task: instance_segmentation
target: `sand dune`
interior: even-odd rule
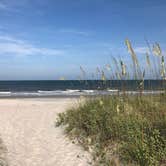
[[[71,143],[65,135],[62,128],[55,128],[54,124],[57,114],[57,113],[65,111],[68,107],[76,103],[76,99],[0,99],[0,133],[3,140],[8,150],[7,156],[8,160],[10,166],[84,166],[88,165],[88,161],[90,161],[90,157],[88,153],[84,151],[80,146]]]

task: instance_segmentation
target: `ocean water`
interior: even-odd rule
[[[0,97],[39,97],[70,96],[91,95],[110,95],[119,93],[125,90],[128,93],[134,94],[139,92],[140,81],[138,80],[109,80],[105,81],[97,80],[66,80],[64,81],[56,80],[54,81],[0,81]],[[157,93],[161,93],[165,88],[166,90],[166,81],[160,80],[145,80],[144,83],[144,91],[143,93],[147,94],[152,93],[156,94]]]

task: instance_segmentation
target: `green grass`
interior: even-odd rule
[[[141,60],[141,64],[134,50],[130,41],[127,39],[125,42],[127,49],[131,56],[131,63],[125,64],[124,60],[120,58],[119,60],[112,56],[113,63],[106,65],[106,71],[105,67],[100,69],[97,66],[97,77],[100,76],[104,84],[108,77],[109,79],[126,80],[130,79],[139,80],[139,85],[135,90],[141,94],[137,95],[126,95],[125,85],[122,90],[123,95],[109,96],[94,98],[88,98],[82,103],[80,103],[79,107],[72,108],[64,113],[59,114],[56,124],[58,125],[64,125],[66,129],[66,133],[73,139],[80,143],[83,147],[91,153],[93,157],[95,165],[103,166],[120,165],[130,165],[151,166],[166,165],[166,83],[166,72],[165,57],[158,43],[154,43],[153,46],[146,40],[148,48],[145,58],[146,58],[146,63]],[[165,93],[158,95],[142,95],[142,91],[144,90],[144,80],[149,76],[154,79],[158,79],[163,80],[163,85],[161,88]],[[86,71],[81,67],[82,78],[85,79]],[[153,90],[149,82],[149,89]]]
[[[64,125],[66,129],[66,133],[73,139],[77,140],[86,150],[90,151],[92,155],[96,165],[121,165],[119,164],[128,165],[138,165],[143,166],[160,165],[165,163],[166,153],[166,96],[164,93],[163,95],[153,96],[115,96],[95,98],[87,99],[85,102],[81,103],[79,107],[70,109],[64,113],[59,114],[56,124],[58,125]]]

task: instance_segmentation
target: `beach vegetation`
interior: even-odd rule
[[[91,153],[93,157],[94,165],[104,166],[119,165],[126,165],[151,166],[166,165],[166,84],[165,80],[166,76],[165,67],[165,58],[159,44],[155,43],[151,49],[150,44],[147,42],[149,50],[145,55],[145,65],[142,69],[137,56],[132,46],[131,42],[127,39],[125,42],[132,59],[133,75],[133,79],[138,82],[136,89],[137,93],[132,94],[128,94],[124,84],[121,94],[118,90],[117,94],[104,96],[88,97],[81,102],[80,102],[78,106],[69,109],[65,112],[59,114],[55,124],[58,126],[63,125],[65,128],[66,134],[70,136],[75,142],[81,144],[85,149]],[[144,82],[147,70],[154,75],[153,79],[160,79],[163,83],[159,94],[153,93],[144,95]],[[113,63],[115,66],[116,71],[111,76],[119,80],[124,80],[130,77],[130,72],[126,69],[131,68],[121,59],[119,60],[113,57]],[[102,69],[97,68],[97,74],[101,74],[101,79],[104,84],[107,80],[105,73]],[[83,68],[81,68],[83,75],[85,75]],[[112,65],[109,65],[109,71],[111,68]],[[156,62],[155,58],[159,58]],[[151,86],[149,83],[149,90]]]
[[[80,104],[80,106],[76,108],[70,108],[67,112],[59,114],[57,125],[66,125],[66,133],[77,142],[81,143],[85,149],[92,152],[93,158],[96,163],[104,165],[109,165],[116,161],[121,162],[124,164],[138,165],[143,166],[159,165],[165,162],[166,154],[166,102],[166,95],[156,96],[151,97],[143,96],[108,96],[95,98],[88,98],[84,104]]]

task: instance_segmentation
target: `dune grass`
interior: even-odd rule
[[[164,94],[162,95],[154,96],[149,98],[148,96],[118,96],[102,97],[94,99],[89,99],[78,107],[77,108],[73,108],[64,113],[59,114],[57,121],[57,125],[66,125],[66,133],[83,145],[85,149],[90,151],[92,153],[95,163],[99,165],[116,165],[120,164],[129,165],[138,165],[142,166],[159,165],[165,162],[166,154],[166,95]]]
[[[65,130],[68,135],[77,142],[81,144],[87,150],[92,154],[95,165],[103,166],[120,165],[128,165],[151,166],[166,165],[166,80],[166,73],[165,58],[159,44],[155,43],[152,48],[147,40],[148,49],[145,56],[146,60],[146,64],[140,64],[140,63],[128,38],[125,43],[131,56],[132,64],[127,66],[122,59],[117,59],[113,57],[113,63],[106,66],[110,73],[110,79],[123,80],[132,79],[139,83],[135,90],[139,93],[135,95],[130,95],[126,93],[125,85],[123,86],[122,93],[112,96],[98,96],[94,98],[86,98],[84,102],[81,102],[79,106],[68,110],[64,113],[60,113],[57,119],[56,124],[57,126],[64,125],[66,130]],[[161,80],[163,83],[162,89],[164,93],[156,95],[143,95],[144,87],[144,81],[148,72],[153,79]],[[101,76],[103,83],[107,80],[108,76],[106,76],[103,69],[97,68],[97,74]],[[81,66],[81,68],[83,79],[86,73]],[[153,90],[149,82],[149,89]]]

